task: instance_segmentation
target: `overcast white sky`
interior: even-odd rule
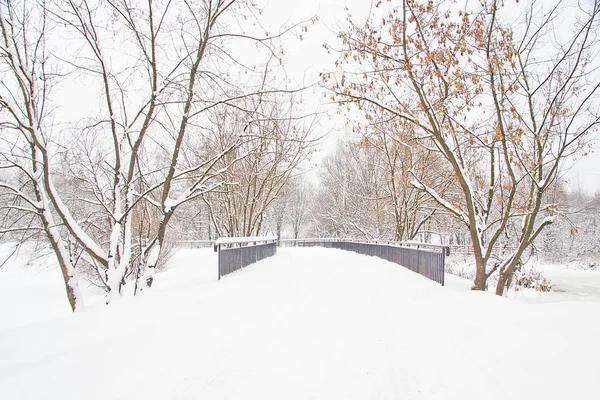
[[[308,0],[296,2],[271,0],[265,2],[264,15],[265,21],[273,21],[269,24],[275,30],[287,21],[291,23],[309,19],[316,15],[318,20],[315,24],[311,25],[301,41],[289,36],[284,42],[285,54],[285,69],[290,78],[298,86],[309,85],[320,81],[319,73],[333,70],[337,54],[329,54],[323,45],[326,43],[334,45],[339,42],[337,38],[337,32],[345,25],[346,17],[345,6],[358,11],[354,14],[367,14],[370,6],[370,0]],[[317,159],[330,152],[337,142],[337,137],[345,133],[345,119],[337,114],[330,118],[322,118],[323,131],[327,132],[331,131],[328,139],[324,142],[322,150]],[[306,92],[304,102],[307,108],[313,108],[320,107],[320,111],[327,111],[330,115],[337,109],[330,103],[329,96],[325,97],[325,92],[321,89],[317,88]]]

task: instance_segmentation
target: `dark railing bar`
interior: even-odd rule
[[[214,250],[217,254],[218,274],[219,281],[222,276],[228,274],[265,258],[275,255],[277,251],[278,242],[277,237],[235,237],[233,238],[220,238],[215,241]]]

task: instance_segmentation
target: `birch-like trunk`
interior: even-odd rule
[[[43,174],[40,168],[41,153],[39,149],[32,147],[33,165],[34,172],[32,175],[34,178],[33,186],[36,197],[41,207],[39,216],[41,221],[47,238],[50,243],[55,255],[61,271],[68,300],[71,307],[72,311],[81,311],[85,308],[82,295],[78,284],[78,280],[75,275],[75,266],[72,262],[64,240],[61,236],[60,230],[54,219],[51,209],[51,203],[43,181]]]

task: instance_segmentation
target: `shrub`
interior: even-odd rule
[[[515,272],[515,281],[514,287],[516,292],[523,288],[528,288],[533,289],[537,291],[544,292],[551,292],[551,282],[548,278],[544,276],[542,272],[541,272],[532,268],[527,270],[519,270]]]

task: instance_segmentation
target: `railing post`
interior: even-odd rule
[[[442,251],[442,259],[441,278],[441,285],[444,286],[445,284],[445,263],[446,251]],[[450,248],[448,247],[447,246],[448,256],[449,254]]]
[[[218,280],[220,280],[221,276],[221,258],[220,256],[221,244],[216,244],[214,247],[214,251],[217,252],[217,257],[218,275]]]

